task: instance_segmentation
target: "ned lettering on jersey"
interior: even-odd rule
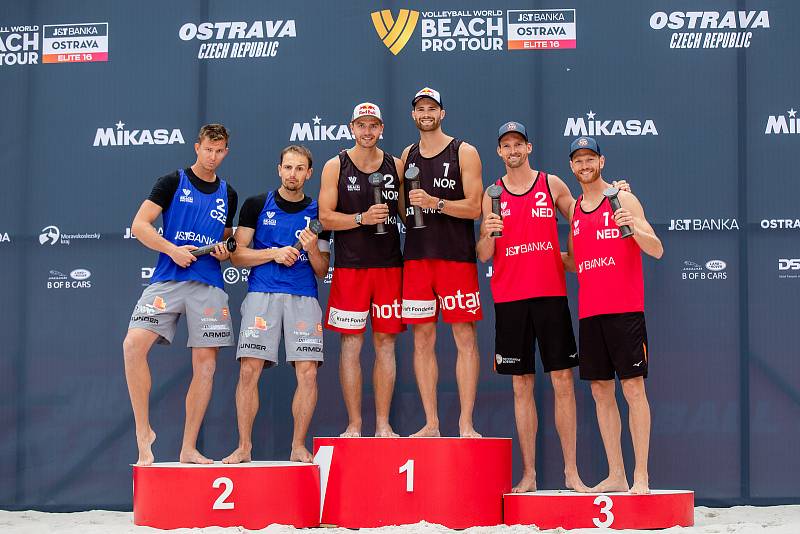
[[[397,334],[405,329],[401,322],[402,257],[397,219],[402,166],[400,160],[378,148],[377,144],[384,127],[380,108],[373,103],[365,102],[354,107],[350,123],[355,145],[329,160],[323,168],[319,198],[320,219],[325,228],[334,232],[334,269],[325,323],[325,327],[341,334],[340,377],[348,418],[348,425],[341,437],[358,437],[362,435],[361,401],[362,381],[360,358],[368,316],[371,320],[375,358],[373,376],[376,416],[375,437],[396,437],[388,420],[396,376],[395,343]],[[383,175],[383,203],[374,204],[369,176],[376,172]],[[376,234],[375,224],[385,222],[386,234]]]
[[[663,255],[663,246],[645,216],[641,203],[633,194],[622,190],[618,196],[621,207],[614,211],[609,200],[603,193],[611,185],[602,178],[605,159],[595,139],[583,136],[573,140],[570,149],[570,166],[583,191],[571,210],[569,249],[570,253],[565,262],[569,269],[578,273],[579,289],[580,378],[591,381],[591,388],[608,463],[609,476],[592,488],[593,492],[629,491],[636,494],[649,493],[648,461],[651,418],[644,382],[647,376],[649,355],[644,312],[644,288],[642,266],[642,252],[657,259]],[[619,378],[629,410],[629,423],[635,458],[633,485],[629,487],[624,467],[621,446],[621,423],[615,395],[615,375]],[[624,239],[618,236],[619,228],[627,225],[633,230],[633,238]]]
[[[538,421],[533,393],[535,366],[535,342],[539,344],[539,352],[545,372],[549,374],[553,385],[555,421],[564,460],[565,488],[588,492],[579,475],[576,460],[576,437],[577,431],[573,368],[578,365],[577,350],[566,294],[565,272],[558,236],[556,211],[567,219],[574,200],[568,187],[558,176],[530,168],[532,148],[525,126],[514,120],[499,127],[497,153],[505,165],[506,174],[494,183],[502,189],[500,198],[501,214],[493,214],[490,195],[483,194],[483,218],[476,250],[480,261],[493,260],[492,292],[495,305],[495,347],[494,370],[500,374],[512,375],[515,416],[523,462],[523,476],[512,492],[536,491],[535,444]],[[493,237],[493,232],[502,232],[501,237]],[[614,182],[619,186],[627,188],[627,184]]]
[[[232,234],[231,228],[237,205],[237,195],[233,188],[215,172],[228,153],[229,134],[222,124],[209,124],[202,127],[194,147],[197,158],[193,165],[160,178],[134,217],[130,230],[143,245],[160,253],[149,286],[145,289],[135,307],[123,345],[126,378],[135,419],[138,454],[137,465],[147,466],[153,463],[152,445],[156,436],[149,421],[149,395],[151,387],[151,376],[147,360],[150,349],[154,343],[170,344],[174,337],[179,317],[186,314],[189,336],[187,345],[191,347],[193,375],[186,398],[186,417],[182,447],[178,458],[184,463],[213,463],[196,449],[196,440],[211,395],[218,348],[232,345],[230,315],[219,262],[229,258],[229,253],[221,242],[210,255],[195,257],[190,252],[203,245],[223,241]],[[163,237],[152,224],[160,215],[163,223]]]
[[[237,353],[240,369],[236,398],[239,445],[222,463],[233,464],[251,461],[253,423],[259,407],[258,383],[262,370],[277,365],[279,344],[283,336],[287,362],[294,366],[297,384],[292,404],[294,423],[290,460],[310,463],[313,458],[305,443],[308,429],[317,403],[317,368],[323,363],[323,339],[316,277],[323,279],[327,272],[330,253],[326,234],[318,236],[308,228],[309,222],[318,218],[318,203],[304,194],[304,186],[313,173],[311,152],[304,146],[291,145],[281,151],[277,167],[281,185],[277,190],[248,198],[243,204],[235,237],[238,245],[230,260],[236,267],[249,267],[248,292],[241,306],[242,319]],[[297,249],[291,244],[300,242],[302,250]]]
[[[404,192],[405,206],[422,208],[426,228],[407,228],[404,255],[402,314],[404,323],[412,324],[414,339],[414,370],[425,414],[425,426],[412,436],[431,437],[440,436],[437,400],[438,365],[435,351],[436,325],[440,309],[444,321],[450,323],[457,348],[456,373],[460,404],[459,432],[462,437],[481,437],[474,429],[473,414],[479,371],[479,362],[475,322],[482,318],[476,263],[474,221],[480,216],[482,191],[481,162],[477,150],[468,143],[445,134],[440,127],[445,115],[440,92],[426,86],[413,96],[411,116],[419,132],[419,142],[407,147],[402,156],[404,171],[413,165],[419,169],[420,188]]]

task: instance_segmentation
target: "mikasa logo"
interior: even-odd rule
[[[292,129],[290,136],[290,141],[324,141],[331,140],[336,141],[345,139],[352,140],[353,138],[348,124],[339,124],[327,125],[322,123],[322,119],[317,115],[312,118],[312,122],[294,123]]]
[[[116,128],[97,128],[93,146],[126,146],[180,144],[185,144],[185,142],[180,129],[130,130],[124,129],[125,125],[121,120],[115,124]]]
[[[766,135],[775,134],[796,134],[800,133],[800,117],[797,116],[798,111],[793,108],[787,110],[786,115],[770,115],[767,120],[765,132]]]
[[[591,110],[586,114],[587,120],[582,117],[570,118],[567,119],[563,135],[568,137],[587,136],[602,136],[625,135],[631,136],[654,135],[659,135],[655,124],[652,119],[627,119],[595,120],[596,114]]]

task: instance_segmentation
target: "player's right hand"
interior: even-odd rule
[[[496,231],[502,232],[504,225],[500,215],[493,213],[488,213],[484,219],[482,224],[481,233],[482,236],[494,239],[491,234]]]
[[[281,248],[277,250],[274,257],[274,261],[279,264],[290,267],[296,262],[300,255],[299,251],[293,247],[289,246]]]
[[[199,247],[192,245],[184,245],[180,246],[175,246],[169,255],[173,262],[183,268],[187,268],[193,262],[197,260],[197,258],[191,254],[191,250],[195,250]]]
[[[368,210],[362,214],[362,225],[375,225],[381,222],[385,223],[389,216],[389,209],[388,204],[373,204]]]

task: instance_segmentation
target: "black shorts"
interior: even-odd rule
[[[607,314],[580,319],[579,326],[580,354],[580,378],[584,380],[613,380],[616,374],[621,380],[641,376],[646,378],[648,373],[648,352],[645,320],[643,312],[631,312],[629,313]]]
[[[539,350],[545,372],[572,368],[578,364],[577,348],[572,327],[571,317],[566,297],[541,297],[495,304],[495,352],[494,369],[499,374],[514,375],[535,374],[535,343],[538,339]]]

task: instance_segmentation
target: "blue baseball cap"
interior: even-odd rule
[[[529,140],[527,134],[526,129],[524,125],[518,122],[514,121],[510,121],[499,127],[498,133],[498,144],[503,136],[508,133],[516,133],[520,135],[528,142]]]
[[[582,136],[577,138],[571,143],[570,148],[570,160],[574,152],[581,149],[588,149],[594,152],[598,155],[603,155],[597,142],[593,137]]]

